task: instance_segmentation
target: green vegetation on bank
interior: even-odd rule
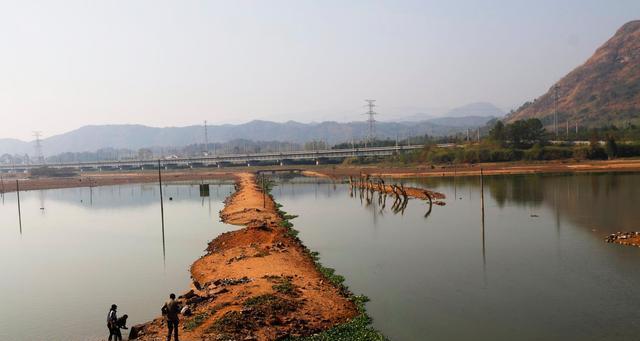
[[[500,121],[495,122],[489,131],[479,142],[453,145],[445,147],[439,147],[434,143],[427,143],[423,149],[394,156],[390,161],[404,163],[422,163],[426,162],[435,164],[452,163],[504,162],[511,161],[540,161],[569,159],[584,160],[599,160],[614,159],[620,157],[635,157],[640,156],[640,138],[619,140],[618,137],[635,137],[635,127],[631,126],[625,129],[620,129],[616,132],[612,128],[592,130],[589,142],[575,143],[571,141],[551,143],[551,136],[544,128],[540,120],[536,119],[527,119],[505,125]],[[352,159],[348,162],[356,163]]]
[[[333,340],[356,341],[386,341],[387,339],[383,334],[375,330],[371,325],[372,320],[366,312],[365,303],[369,300],[366,296],[353,294],[344,283],[345,279],[343,276],[336,274],[334,269],[323,266],[319,260],[319,253],[310,250],[300,241],[305,251],[313,260],[316,267],[324,276],[329,281],[339,289],[343,295],[344,295],[356,305],[359,314],[351,320],[320,333],[306,337],[292,337],[285,340],[295,341],[328,341]],[[288,214],[281,209],[282,205],[276,203],[276,210],[282,221],[281,226],[286,228],[288,235],[297,240],[298,231],[294,229],[290,220],[298,216]],[[270,192],[273,187],[273,183],[267,180],[261,180],[264,181],[267,192],[273,198]]]

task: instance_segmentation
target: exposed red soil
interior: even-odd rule
[[[236,192],[226,200],[226,207],[220,212],[224,222],[247,227],[236,231],[224,233],[209,243],[206,254],[192,265],[191,274],[194,282],[191,295],[201,302],[190,304],[193,314],[181,320],[181,340],[273,340],[288,336],[310,335],[347,321],[358,314],[355,305],[317,270],[314,261],[298,240],[287,235],[287,229],[280,226],[281,218],[271,197],[263,193],[257,185],[253,174],[243,173],[237,175]],[[141,340],[160,340],[166,333],[163,318],[159,317],[143,326]]]

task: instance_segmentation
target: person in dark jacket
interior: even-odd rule
[[[167,337],[167,341],[170,341],[172,333],[174,334],[174,340],[179,341],[178,336],[178,331],[179,319],[178,315],[181,309],[179,303],[175,298],[176,298],[175,294],[171,293],[170,296],[170,300],[165,303],[162,308],[162,313],[165,317],[167,321],[168,332]]]
[[[113,341],[121,341],[122,339],[119,326],[117,324],[118,320],[117,313],[117,304],[112,304],[107,317],[107,326],[109,330],[109,335],[108,340],[111,341],[113,336]]]

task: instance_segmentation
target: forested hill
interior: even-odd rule
[[[540,118],[546,127],[552,127],[555,104],[555,90],[557,85],[558,99],[558,116],[559,126],[564,128],[567,120],[572,128],[577,123],[583,127],[594,127],[613,124],[623,126],[632,123],[637,124],[640,120],[640,19],[624,25],[582,65],[568,74],[550,88],[548,92],[531,102],[526,103],[513,113],[506,117],[507,122],[530,118]]]

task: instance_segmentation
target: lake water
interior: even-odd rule
[[[219,222],[218,212],[222,207],[222,200],[233,190],[231,185],[212,185],[210,198],[200,199],[198,186],[182,185],[171,185],[164,187],[165,230],[165,258],[163,250],[158,186],[152,184],[21,192],[22,230],[20,234],[15,193],[7,193],[0,207],[0,290],[3,297],[0,312],[0,340],[92,340],[107,339],[106,315],[112,302],[118,304],[120,315],[126,313],[130,316],[129,325],[147,321],[159,315],[161,306],[171,292],[180,293],[190,286],[189,266],[204,253],[207,242],[219,234],[234,228]]]
[[[284,205],[283,210],[300,216],[293,221],[306,246],[321,253],[321,261],[346,277],[346,282],[353,291],[371,297],[368,309],[376,327],[395,340],[637,340],[640,320],[640,249],[604,243],[603,236],[616,231],[640,230],[640,174],[581,174],[577,175],[534,175],[485,177],[485,214],[484,237],[481,216],[479,178],[434,178],[421,181],[405,180],[405,184],[424,186],[447,194],[446,207],[434,206],[432,214],[425,219],[426,205],[423,201],[411,200],[405,212],[394,215],[390,210],[391,199],[381,213],[376,199],[369,205],[361,203],[358,193],[352,199],[347,188],[330,184],[282,185],[274,190],[277,201]]]
[[[300,216],[293,221],[307,247],[320,252],[322,262],[346,277],[348,286],[356,293],[369,296],[368,310],[377,328],[394,340],[635,340],[640,323],[640,249],[604,243],[603,236],[616,231],[640,230],[640,174],[584,174],[572,175],[485,176],[485,223],[482,229],[479,178],[404,180],[405,184],[421,186],[445,193],[447,206],[435,206],[427,219],[425,202],[412,199],[403,213],[393,214],[389,200],[381,212],[376,197],[369,206],[356,194],[351,198],[348,187],[306,179],[304,183],[280,182],[272,192],[287,212]],[[236,228],[219,222],[218,212],[232,185],[211,186],[211,198],[200,199],[197,186],[175,184],[165,187],[165,253],[163,257],[158,185],[149,184],[22,192],[22,234],[19,229],[15,193],[7,194],[0,208],[0,291],[4,297],[0,317],[0,340],[86,340],[106,338],[105,316],[111,303],[118,303],[120,312],[130,315],[130,325],[155,318],[168,293],[184,291],[190,284],[188,268],[202,254],[207,242],[221,233]]]

